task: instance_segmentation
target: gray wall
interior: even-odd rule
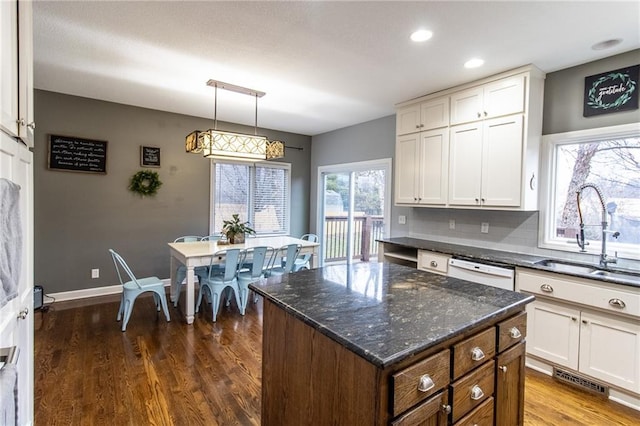
[[[640,64],[640,48],[629,52],[548,74],[545,83],[545,98],[543,116],[543,134],[551,134],[626,124],[640,121],[640,110],[635,110],[587,117],[583,117],[583,105],[585,77],[610,71],[634,65]]]
[[[35,283],[44,286],[46,294],[118,284],[117,279],[107,248],[112,248],[121,253],[139,276],[169,277],[169,251],[166,243],[182,235],[205,235],[209,233],[209,162],[200,155],[185,153],[184,138],[191,130],[211,128],[212,120],[181,115],[43,91],[35,91],[35,112],[37,123],[34,157],[35,249]],[[49,170],[46,165],[49,134],[73,136],[108,141],[107,174],[103,175]],[[287,145],[302,147],[302,151],[287,149],[284,161],[292,164],[292,188],[291,233],[297,235],[307,232],[309,213],[308,197],[310,180],[311,137],[262,129],[261,134],[285,141]],[[161,168],[156,168],[163,184],[156,196],[142,198],[127,189],[130,177],[141,169],[139,155],[140,145],[152,145],[161,147]],[[219,123],[220,129],[253,132],[253,127]],[[100,279],[90,279],[92,268],[100,268]]]
[[[471,244],[482,247],[545,255],[559,255],[550,250],[537,249],[539,216],[537,212],[519,212],[426,208],[405,208],[392,206],[391,236],[409,236],[461,244]],[[554,133],[631,123],[640,121],[639,110],[587,118],[582,118],[584,79],[588,76],[640,63],[640,49],[598,61],[547,74],[545,84],[543,134]],[[395,130],[395,115],[385,118],[312,137],[312,178],[317,174],[317,166],[358,161],[358,155],[362,160],[394,156]],[[312,180],[311,223],[314,227],[317,208],[315,194],[315,184]],[[481,234],[480,227],[482,222],[489,222],[489,234]],[[398,215],[405,215],[407,219],[405,226],[398,224]],[[455,230],[449,229],[449,222],[452,218],[455,222]]]
[[[316,222],[318,209],[317,194],[318,167],[323,166],[389,158],[393,158],[395,150],[395,115],[393,115],[315,136],[312,139],[311,172],[310,204],[311,208],[310,227],[310,232],[317,232]],[[392,216],[398,214],[394,205],[392,209]],[[402,212],[407,208],[401,208]]]

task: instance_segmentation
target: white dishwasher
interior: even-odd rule
[[[514,270],[506,268],[499,267],[453,258],[449,260],[448,276],[499,288],[510,290],[515,290],[514,279]]]

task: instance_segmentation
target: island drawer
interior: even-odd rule
[[[453,346],[453,380],[455,380],[494,357],[496,345],[496,329],[492,327],[487,330],[473,336]]]
[[[523,312],[502,322],[498,323],[497,327],[498,333],[498,352],[501,352],[523,340],[526,336],[527,328],[527,319],[526,312]]]
[[[448,405],[448,390],[444,390],[443,392],[432,397],[418,406],[399,417],[390,424],[393,426],[421,426],[426,424],[427,420],[432,420],[427,424],[439,425],[446,425],[450,408]]]
[[[473,372],[455,382],[450,386],[452,397],[452,422],[456,422],[494,393],[495,361],[491,360]]]
[[[393,375],[393,409],[394,417],[444,388],[449,384],[450,368],[450,350],[446,349],[430,357],[416,363],[398,372]]]
[[[489,397],[481,404],[457,422],[454,426],[493,426],[494,422],[494,397]]]
[[[423,250],[418,250],[418,257],[417,268],[429,272],[431,272],[442,275],[446,275],[448,271],[448,263],[450,256],[432,252]]]

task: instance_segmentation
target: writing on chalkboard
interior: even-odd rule
[[[160,147],[145,146],[141,146],[141,166],[156,167],[160,167]]]
[[[50,135],[48,165],[49,169],[55,169],[59,170],[106,174],[106,169],[107,141],[103,141],[56,135]]]

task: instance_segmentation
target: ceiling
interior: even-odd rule
[[[40,89],[212,119],[214,91],[205,81],[213,79],[266,92],[258,102],[258,127],[314,135],[393,114],[396,103],[532,63],[547,73],[640,48],[640,1],[616,2],[612,1],[550,2],[532,1],[502,2],[306,1],[283,2],[155,1],[35,1],[34,6],[34,86]],[[219,89],[217,120],[254,125],[255,98]],[[432,39],[420,44],[409,41],[410,33],[419,28],[432,30]],[[617,38],[623,39],[622,43],[608,50],[592,50],[594,43]],[[462,64],[472,57],[484,58],[485,66],[466,70]]]

